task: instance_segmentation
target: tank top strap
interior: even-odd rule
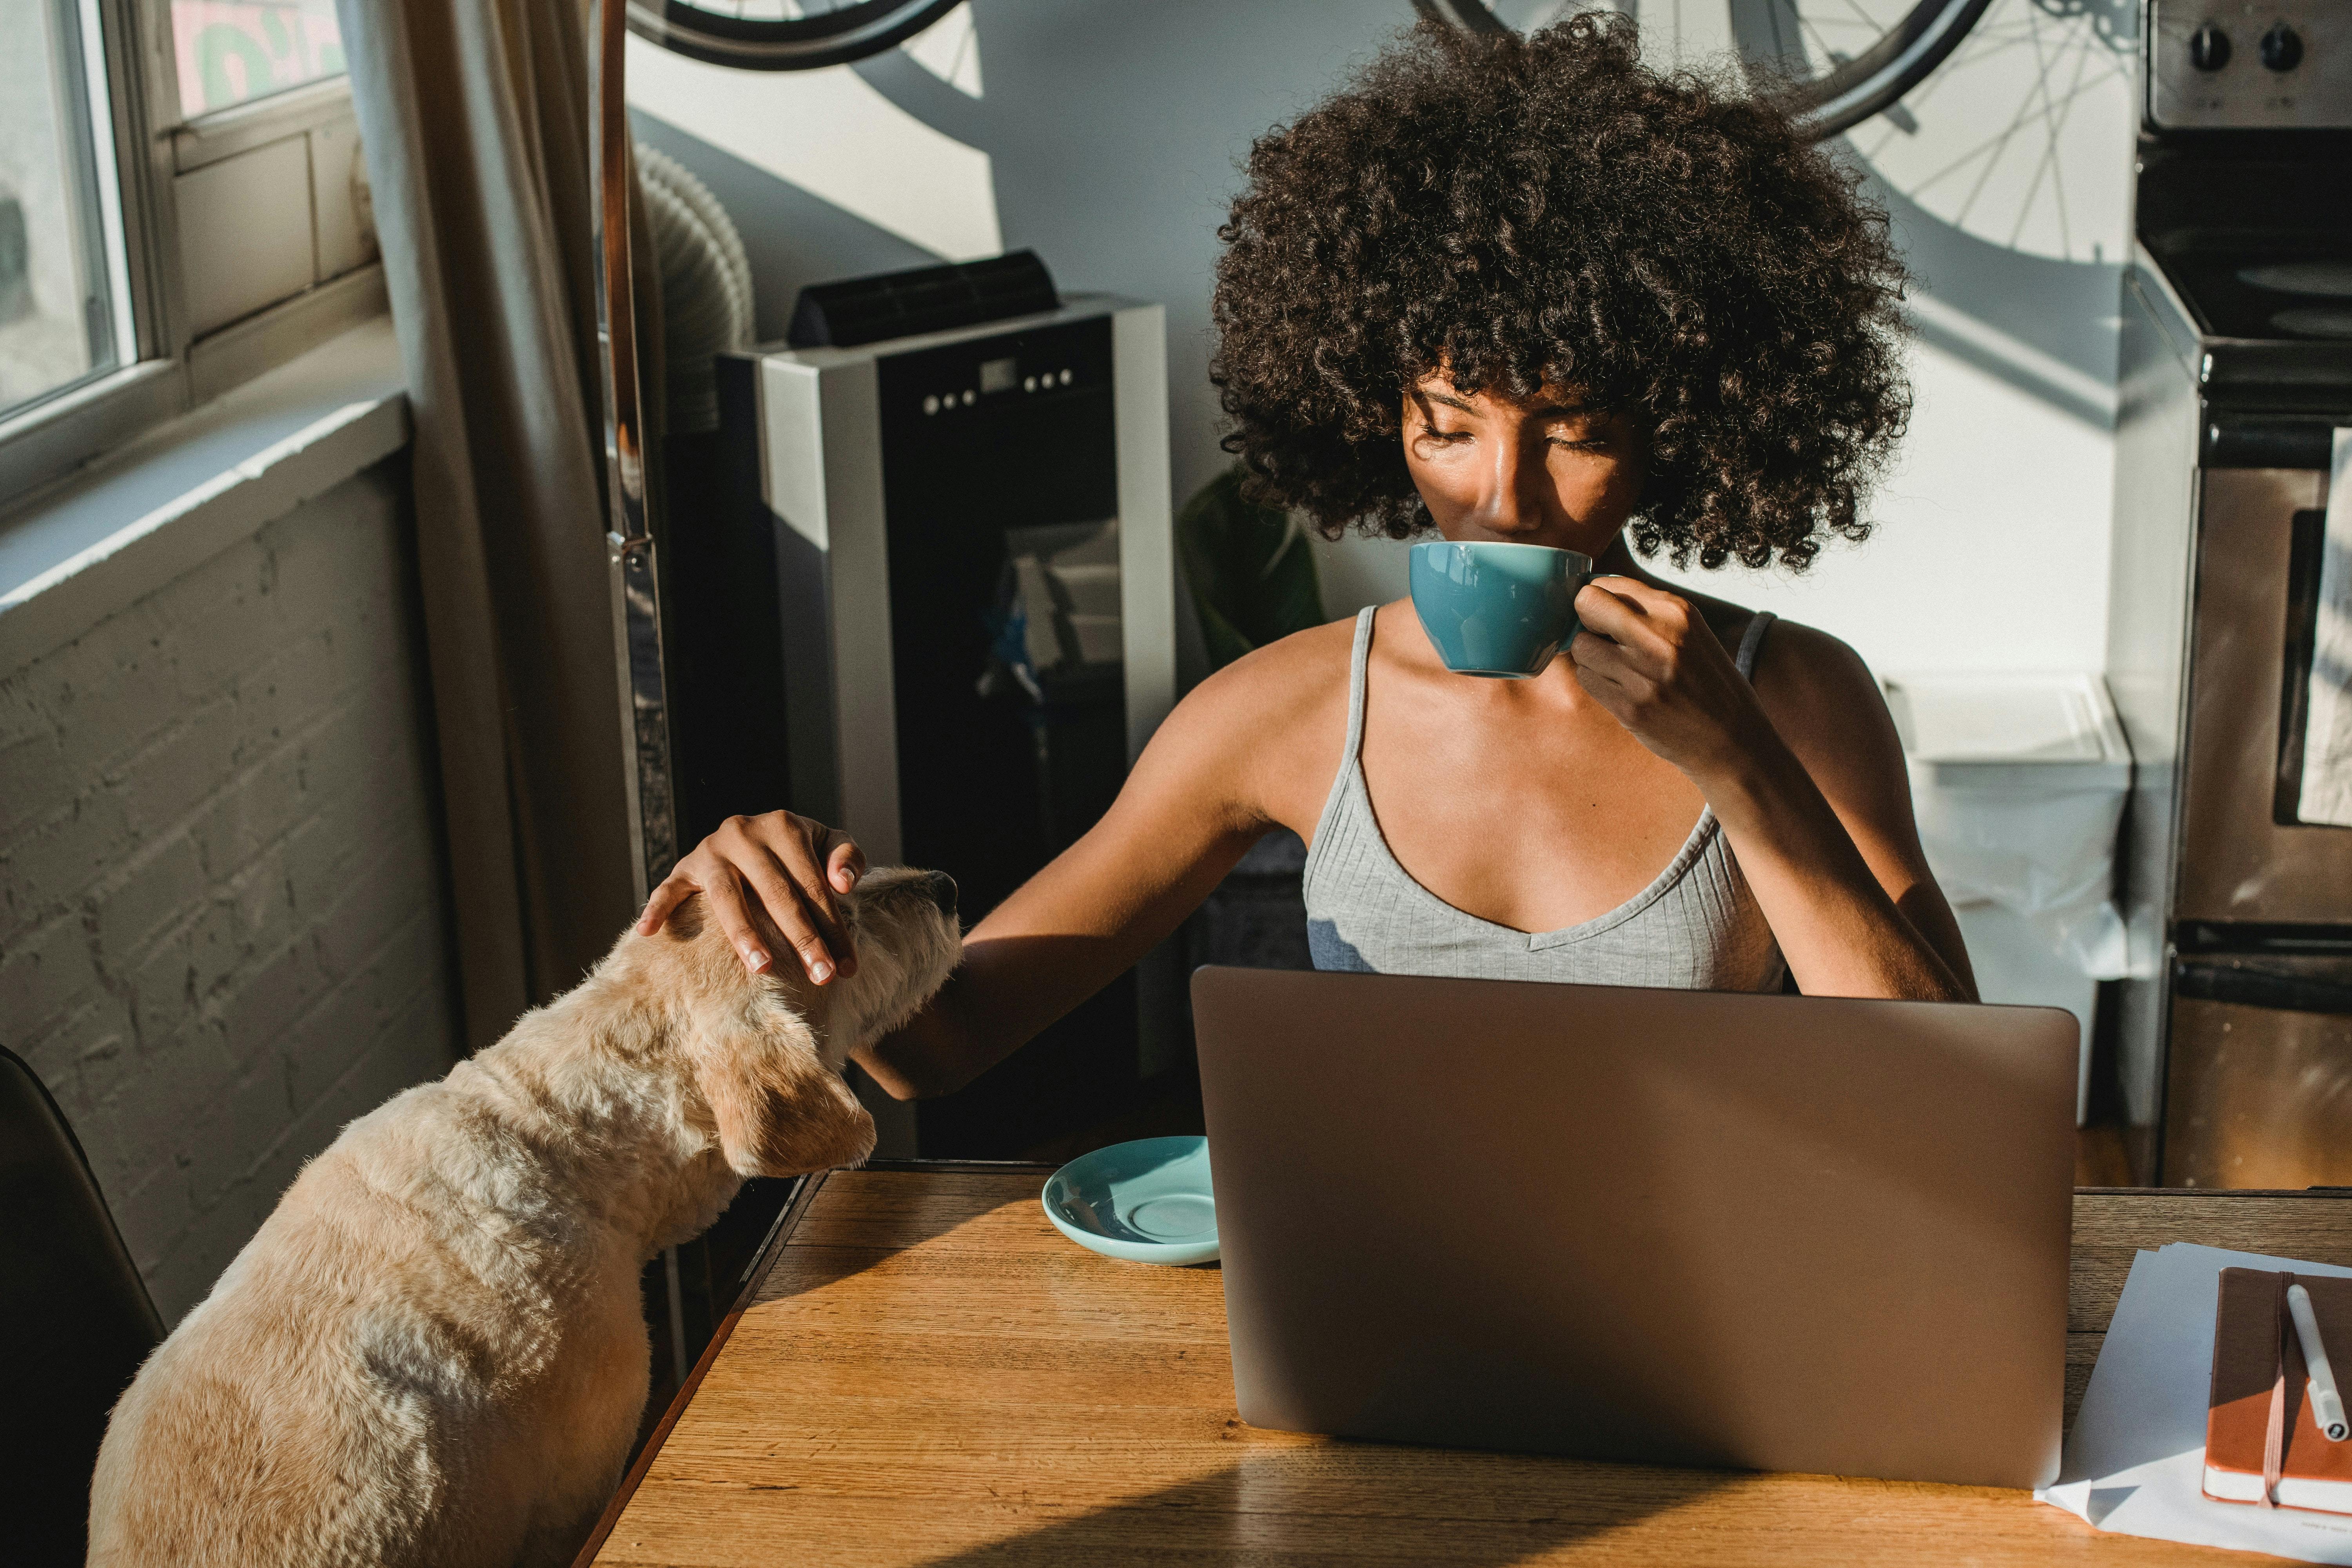
[[[1740,675],[1752,680],[1758,651],[1769,627],[1778,618],[1773,612],[1759,611],[1752,615],[1735,656],[1735,664]]]
[[[1344,778],[1358,762],[1364,728],[1368,663],[1377,606],[1366,606],[1358,615],[1351,655],[1349,701],[1349,719],[1340,774]]]

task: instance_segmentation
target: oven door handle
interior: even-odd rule
[[[2237,1005],[2343,1016],[2352,1015],[2352,984],[2220,965],[2178,962],[2175,968],[2173,993],[2175,996]]]

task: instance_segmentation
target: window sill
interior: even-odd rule
[[[184,173],[334,121],[353,119],[348,76],[336,75],[198,116],[169,132],[175,172]]]
[[[0,517],[0,670],[21,668],[330,488],[399,450],[408,441],[408,416],[400,358],[389,319],[380,317],[337,337],[142,437],[58,488],[37,496]]]

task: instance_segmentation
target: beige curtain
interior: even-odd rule
[[[572,984],[633,914],[619,700],[603,539],[606,530],[591,226],[587,15],[573,0],[340,0],[339,10],[414,419],[413,488],[426,634],[451,861],[466,1036],[472,1049],[495,1041],[521,1010]],[[658,342],[657,295],[639,288],[640,342]]]

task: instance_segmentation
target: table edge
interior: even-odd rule
[[[710,1340],[650,1433],[574,1558],[573,1568],[590,1568],[709,1368],[730,1336],[778,1251],[832,1172],[799,1177],[774,1225],[747,1267],[734,1301],[714,1330]]]
[[[711,1339],[656,1423],[575,1557],[572,1568],[590,1568],[711,1366],[723,1349],[781,1251],[824,1185],[842,1170],[940,1173],[1047,1174],[1058,1167],[1049,1162],[879,1158],[859,1165],[800,1176],[772,1226],[743,1272],[734,1302],[714,1329]]]
[[[2338,1199],[2352,1197],[2352,1186],[2312,1186],[2297,1189],[2210,1188],[2150,1186],[2077,1186],[2072,1190],[2076,1196],[2159,1196],[2178,1198],[2308,1198]]]

